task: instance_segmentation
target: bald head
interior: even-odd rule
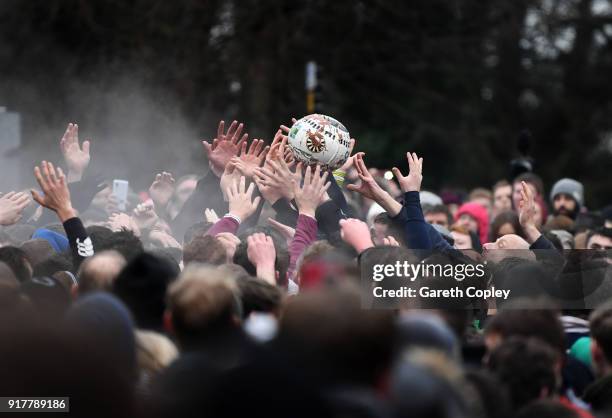
[[[95,291],[111,291],[113,283],[126,264],[124,257],[116,251],[104,251],[93,256],[85,260],[81,265],[78,272],[79,290],[79,295],[83,295]]]

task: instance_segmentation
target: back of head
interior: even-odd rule
[[[5,263],[12,271],[18,281],[25,282],[31,278],[32,268],[28,260],[27,255],[24,251],[16,247],[9,246],[0,248],[0,261]]]
[[[574,410],[567,407],[557,400],[542,399],[540,400],[534,401],[528,404],[517,412],[515,416],[517,418],[580,418],[580,414]]]
[[[453,360],[458,355],[459,343],[454,333],[439,316],[423,311],[409,311],[400,315],[396,320],[397,334],[396,339],[399,351],[416,347],[436,350],[442,352]]]
[[[55,252],[53,248],[49,242],[41,238],[37,238],[26,241],[20,247],[26,254],[31,266],[34,268],[41,262],[55,254]]]
[[[595,310],[591,315],[589,319],[589,325],[591,336],[596,342],[605,356],[606,361],[610,364],[612,364],[612,303],[608,302]]]
[[[224,332],[235,327],[241,316],[241,312],[238,290],[235,282],[213,267],[203,265],[193,264],[184,270],[179,279],[172,284],[168,290],[168,310],[171,316],[173,331],[182,349],[187,349],[196,347],[208,337]]]
[[[42,276],[49,276],[53,275],[58,272],[65,271],[71,271],[73,267],[71,255],[70,253],[56,253],[39,263],[35,266],[32,273],[33,277]]]
[[[250,277],[245,279],[237,281],[238,287],[240,291],[240,297],[242,302],[243,318],[247,318],[253,312],[262,312],[275,314],[279,313],[282,297],[282,292],[278,287],[260,279]]]
[[[178,276],[179,272],[173,264],[161,258],[148,253],[141,253],[131,260],[120,273],[113,285],[113,291],[130,309],[139,328],[158,330],[163,329],[163,314],[165,310],[165,299],[166,291],[170,283]]]
[[[79,288],[78,288],[80,296],[95,291],[112,291],[114,282],[126,264],[125,258],[115,251],[110,250],[97,253],[92,257],[85,259],[80,266],[78,273]]]
[[[537,338],[546,343],[560,355],[565,352],[565,339],[563,327],[560,319],[559,312],[551,307],[547,308],[546,302],[539,300],[518,300],[509,303],[493,317],[487,325],[485,332],[488,335],[495,335],[501,337],[504,341],[510,337]],[[519,305],[522,309],[516,309]]]
[[[35,311],[43,318],[51,319],[53,318],[57,319],[61,318],[71,302],[71,295],[69,289],[53,277],[35,277],[21,283],[21,293],[29,299]]]
[[[72,306],[66,314],[66,322],[69,328],[81,342],[89,344],[105,352],[109,359],[116,363],[118,368],[129,377],[134,378],[136,371],[136,363],[134,325],[130,313],[120,300],[108,293],[98,292],[100,293],[92,293],[81,298]]]
[[[183,252],[183,262],[185,266],[194,262],[215,265],[220,265],[227,262],[227,253],[225,248],[221,242],[217,238],[210,236],[194,237],[190,242],[184,245]]]
[[[551,397],[556,393],[557,383],[555,368],[558,360],[557,353],[549,346],[534,338],[526,338],[514,337],[507,340],[492,352],[488,361],[488,366],[491,371],[498,376],[499,380],[505,383],[509,391],[512,402],[515,409],[521,408],[531,401],[543,397]]]
[[[88,230],[93,244],[96,251],[114,250],[120,253],[128,262],[144,251],[144,248],[141,240],[132,231],[125,229],[120,231],[114,232],[104,227],[89,227]]]
[[[387,370],[393,357],[393,339],[395,332],[393,313],[389,310],[366,310],[361,308],[361,300],[357,286],[347,283],[333,288],[321,288],[302,293],[288,300],[281,320],[278,338],[278,342],[297,356],[301,357],[305,362],[328,374],[332,379],[354,384],[373,385]]]
[[[74,335],[66,331],[62,321],[53,322],[47,326],[35,326],[24,321],[10,331],[2,330],[0,337],[4,340],[12,343],[0,345],[0,393],[26,393],[34,397],[47,397],[51,394],[70,397],[70,416],[94,418],[111,417],[119,418],[135,416],[132,407],[132,384],[123,376],[116,363],[102,348],[91,344],[75,343]]]

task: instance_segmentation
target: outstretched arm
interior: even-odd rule
[[[299,214],[295,234],[289,246],[290,259],[290,263],[288,271],[288,277],[292,277],[296,267],[297,261],[306,248],[316,240],[318,227],[315,215],[316,209],[326,198],[326,193],[331,184],[327,181],[328,173],[326,172],[321,175],[318,164],[313,171],[310,166],[306,168],[303,183],[300,187],[300,181],[292,180],[292,187]]]
[[[73,268],[76,270],[84,258],[92,256],[94,253],[93,245],[82,223],[72,205],[66,178],[61,168],[55,169],[52,163],[43,161],[40,167],[35,167],[34,172],[37,181],[42,191],[42,194],[34,190],[31,191],[33,199],[42,206],[54,211],[63,224],[73,255]]]

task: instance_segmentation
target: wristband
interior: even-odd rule
[[[242,221],[241,221],[240,217],[237,216],[230,213],[229,213],[225,215],[224,216],[224,217],[233,219],[234,220],[240,225]]]
[[[337,183],[339,187],[342,187],[344,183],[346,175],[346,172],[345,172],[341,170],[336,170],[332,172],[332,174]]]

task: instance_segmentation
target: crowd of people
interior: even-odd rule
[[[86,417],[280,416],[337,417],[569,417],[612,416],[612,304],[605,284],[612,281],[612,206],[588,210],[581,182],[563,177],[546,192],[542,180],[531,171],[463,195],[446,189],[437,194],[420,188],[427,167],[417,153],[406,152],[407,167],[391,169],[393,176],[367,166],[364,152],[354,152],[342,166],[332,171],[296,162],[287,143],[288,128],[282,124],[270,144],[249,138],[242,123],[221,121],[213,141],[202,141],[210,169],[176,179],[168,172],[157,173],[148,191],[130,190],[126,207],[120,209],[110,181],[100,181],[87,170],[96,143],[79,142],[77,124],[69,124],[60,142],[64,168],[44,160],[34,170],[36,190],[4,193],[0,198],[0,336],[0,395],[19,397],[69,396],[71,415]],[[523,296],[519,305],[488,299],[470,302],[469,307],[433,307],[419,299],[393,309],[373,309],[363,305],[360,265],[373,257],[384,262],[406,259],[424,263],[489,261],[483,289],[500,280]],[[572,276],[565,267],[577,265],[572,250],[583,250],[581,269],[592,267],[599,274],[597,290],[583,296],[577,305],[561,306],[541,293],[522,291],[546,275],[549,284]],[[555,253],[554,269],[540,267],[538,251]]]

